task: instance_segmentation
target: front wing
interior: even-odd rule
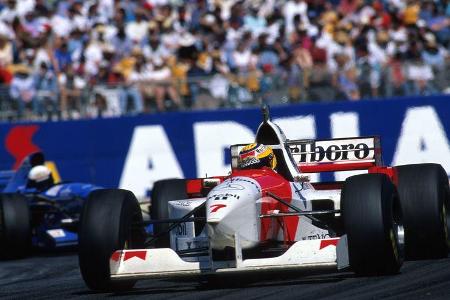
[[[195,261],[184,261],[175,251],[169,248],[149,249],[117,250],[111,257],[110,262],[111,279],[115,280],[137,278],[172,277],[194,275],[220,274],[233,272],[238,273],[268,270],[314,269],[322,267],[340,269],[348,266],[347,238],[344,236],[339,238],[316,240],[304,240],[296,242],[282,255],[270,258],[242,259],[242,251],[240,247],[238,238],[235,239],[236,251],[235,260],[225,261],[214,261],[208,256],[198,256]]]

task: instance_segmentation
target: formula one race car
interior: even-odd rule
[[[103,291],[131,289],[138,279],[144,278],[199,275],[209,278],[229,273],[325,268],[350,269],[357,274],[396,274],[405,259],[426,259],[448,257],[448,235],[447,224],[449,201],[449,186],[447,174],[439,164],[419,164],[390,167],[383,166],[381,160],[380,142],[378,137],[361,137],[324,140],[288,140],[278,126],[271,122],[266,108],[263,121],[256,134],[256,143],[271,146],[277,161],[277,168],[241,169],[238,160],[243,145],[231,145],[232,171],[226,176],[196,179],[173,179],[160,181],[155,184],[152,193],[151,221],[143,221],[137,200],[131,192],[118,189],[103,189],[92,192],[85,205],[80,229],[79,262],[82,276],[89,289]],[[311,183],[306,173],[343,171],[366,170],[365,174],[351,176],[343,182]],[[153,236],[145,236],[144,226],[149,223],[155,224]]]
[[[9,259],[23,257],[30,253],[32,246],[43,248],[58,248],[64,246],[78,245],[78,226],[81,209],[84,202],[90,192],[100,188],[92,184],[63,182],[55,183],[53,179],[54,175],[46,172],[51,172],[49,168],[45,167],[45,159],[43,153],[37,152],[26,157],[17,171],[0,171],[0,258]]]

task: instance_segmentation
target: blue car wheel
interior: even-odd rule
[[[30,209],[26,198],[22,195],[16,194],[0,194],[0,257],[3,259],[15,259],[24,257],[29,254],[31,247]]]

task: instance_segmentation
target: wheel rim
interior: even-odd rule
[[[405,238],[405,233],[402,218],[401,211],[398,205],[398,199],[394,199],[393,216],[393,224],[390,234],[391,241],[397,260],[404,256]]]

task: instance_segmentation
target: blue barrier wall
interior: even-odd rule
[[[39,123],[0,124],[0,137],[4,141],[0,149],[0,169],[12,169],[29,152],[43,150],[48,159],[55,162],[63,179],[90,182],[108,187],[122,187],[131,189],[140,196],[146,195],[155,180],[170,177],[194,177],[207,175],[224,175],[229,169],[229,158],[226,151],[229,144],[251,142],[261,119],[260,109],[248,109],[156,114],[143,116],[93,120]],[[280,125],[289,139],[308,138],[322,138],[364,135],[381,135],[384,162],[388,165],[421,162],[437,162],[442,164],[450,175],[450,95],[433,97],[319,104],[293,105],[271,108],[272,119]],[[342,175],[338,173],[333,175],[323,175],[321,180],[342,179]]]

